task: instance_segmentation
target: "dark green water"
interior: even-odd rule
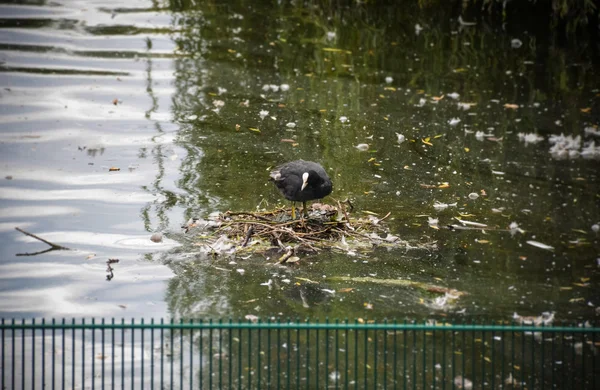
[[[243,317],[248,314],[275,317],[511,320],[513,312],[530,316],[553,310],[558,320],[591,320],[597,317],[600,244],[592,225],[600,224],[599,50],[593,36],[583,33],[568,37],[531,22],[510,8],[506,24],[497,16],[466,8],[462,18],[476,25],[462,25],[456,20],[462,11],[449,6],[432,7],[373,5],[329,6],[247,2],[212,3],[154,2],[61,2],[4,2],[0,7],[0,163],[4,174],[0,186],[0,315],[5,316]],[[389,230],[406,240],[438,243],[436,252],[379,249],[357,256],[328,253],[301,257],[300,263],[289,267],[274,266],[278,255],[210,258],[199,252],[193,236],[184,234],[179,227],[192,216],[205,217],[213,211],[241,211],[284,204],[267,179],[270,167],[299,157],[324,164],[334,182],[333,199],[352,198],[357,212],[389,213]],[[376,283],[334,281],[334,277],[365,278],[402,279],[450,287],[468,294],[451,304],[437,304],[421,291]],[[15,225],[77,251],[55,251],[34,256],[15,256],[47,249],[45,245],[14,231]],[[453,231],[430,228],[427,217],[439,219],[439,227],[459,223],[455,217],[488,225],[488,230]],[[112,281],[106,281],[106,260],[117,257]],[[159,230],[167,237],[162,244],[151,243],[149,236]],[[553,142],[561,133],[579,141],[559,140],[559,149]],[[435,201],[455,205],[440,211],[434,208]],[[538,134],[537,142],[525,143],[524,134]],[[514,221],[523,232],[507,232]],[[528,240],[548,245],[552,250],[528,244]],[[355,147],[363,142],[370,146],[364,153]],[[400,145],[396,132],[407,139]]]

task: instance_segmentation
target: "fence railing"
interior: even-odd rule
[[[542,327],[519,325],[462,325],[383,322],[376,323],[340,322],[236,322],[228,321],[148,322],[147,321],[63,320],[1,321],[1,389],[114,389],[188,389],[234,388],[239,389],[326,389],[393,389],[594,389],[600,386],[599,327]]]

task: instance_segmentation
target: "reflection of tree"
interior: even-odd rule
[[[576,45],[563,32],[548,34],[551,16],[534,25],[522,22],[527,14],[499,16],[493,4],[483,14],[473,11],[473,2],[450,2],[426,1],[397,8],[396,2],[335,6],[326,1],[293,4],[274,2],[249,3],[240,0],[227,3],[172,1],[169,6],[177,12],[175,41],[180,55],[174,61],[173,117],[180,127],[177,143],[188,152],[181,163],[181,176],[177,184],[187,196],[168,198],[186,208],[186,216],[226,209],[251,210],[265,198],[271,204],[281,198],[266,181],[268,168],[295,158],[315,159],[331,169],[335,197],[358,197],[359,209],[394,211],[396,217],[421,214],[436,200],[452,203],[482,189],[506,202],[506,208],[516,213],[529,208],[535,216],[549,216],[571,227],[594,205],[595,184],[576,183],[572,168],[553,162],[537,148],[525,149],[516,139],[517,132],[580,132],[590,120],[579,110],[593,103],[593,93],[581,87],[597,81],[593,66],[599,56],[591,34],[578,36]],[[173,264],[177,276],[170,282],[169,299],[173,315],[241,313],[232,302],[265,295],[255,278],[244,278],[207,267],[194,271],[193,264]],[[476,210],[491,223],[506,227],[508,217],[491,213],[487,204]],[[586,204],[566,214],[559,206],[575,197]],[[478,141],[464,130],[493,132],[495,140]],[[456,91],[462,102],[473,103],[469,112],[463,111],[446,94]],[[463,248],[461,237],[446,238],[450,248]],[[435,185],[450,182],[448,190],[424,189],[423,184]],[[353,146],[366,141],[372,151],[360,154]],[[575,167],[580,176],[590,177],[589,164]],[[531,187],[550,195],[538,202],[532,194]],[[476,26],[461,26],[456,17],[462,14]],[[405,134],[409,141],[397,146],[395,132]],[[288,92],[262,87],[289,84]],[[449,127],[449,118],[462,118],[461,126]],[[565,127],[558,129],[553,122],[564,116]],[[520,105],[518,110],[503,108],[505,103]],[[269,111],[263,120],[258,116],[261,110]],[[505,177],[495,176],[491,171],[502,171]],[[415,23],[423,27],[417,36]],[[513,47],[517,37],[523,46]],[[298,146],[280,140],[292,139]],[[436,104],[432,98],[445,96]]]

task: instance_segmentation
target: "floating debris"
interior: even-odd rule
[[[550,251],[554,250],[554,247],[551,246],[537,241],[531,240],[529,240],[525,242],[532,246],[537,247],[541,249],[550,250]]]
[[[544,138],[534,133],[518,133],[517,136],[520,141],[525,143],[525,147],[529,144],[535,144],[540,142],[544,140]]]
[[[357,149],[360,151],[367,151],[369,149],[369,145],[365,143],[361,143],[356,146],[356,150]]]
[[[397,140],[398,144],[402,144],[406,139],[406,138],[403,134],[395,133],[397,137]]]
[[[458,118],[453,118],[447,122],[451,126],[455,126],[462,121]]]

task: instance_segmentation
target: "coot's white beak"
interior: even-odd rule
[[[302,192],[307,185],[308,183],[308,179],[309,175],[308,172],[304,172],[302,176],[303,181],[301,189]]]

